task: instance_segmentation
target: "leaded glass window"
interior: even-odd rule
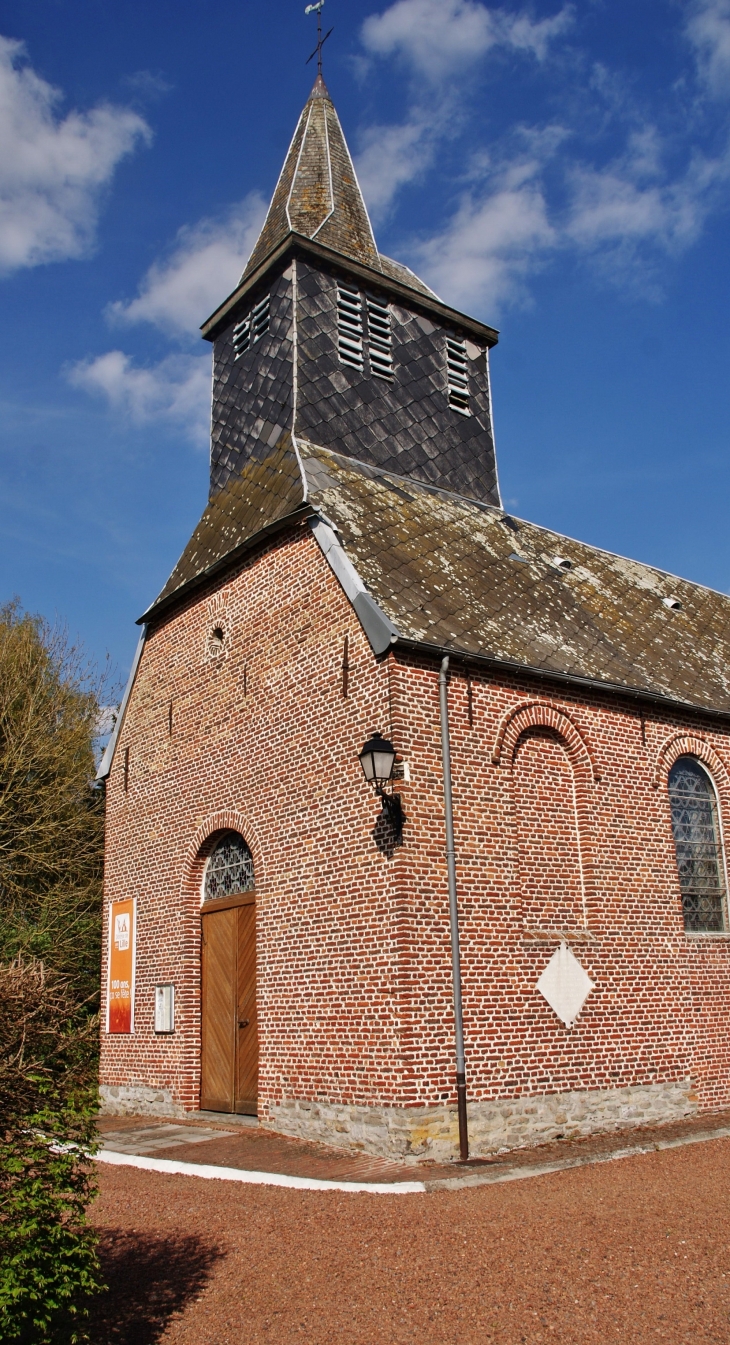
[[[672,768],[669,777],[669,795],[685,927],[688,932],[722,932],[726,929],[725,908],[725,876],[715,793],[709,776],[697,760],[691,757],[680,757]]]
[[[246,843],[238,833],[230,831],[224,834],[217,844],[208,860],[205,872],[204,893],[204,900],[216,900],[250,890],[254,887],[254,871],[252,855]]]

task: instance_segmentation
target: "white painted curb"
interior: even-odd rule
[[[126,1154],[111,1150],[103,1150],[96,1153],[96,1161],[119,1166],[130,1166],[149,1171],[261,1185],[307,1190],[381,1194],[403,1194],[426,1193],[427,1187],[423,1181],[406,1181],[399,1183],[378,1183],[342,1182],[312,1178],[308,1178],[211,1165],[198,1164]]]

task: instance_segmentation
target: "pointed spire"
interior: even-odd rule
[[[346,256],[380,270],[380,261],[369,218],[338,117],[323,79],[318,75],[295,132],[261,233],[244,272],[243,281],[291,232],[313,239]]]

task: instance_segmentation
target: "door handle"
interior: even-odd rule
[[[249,1025],[250,1021],[248,1018],[239,1021],[239,1028],[243,1028]]]

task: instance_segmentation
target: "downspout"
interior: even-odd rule
[[[454,1012],[455,1016],[456,1075],[460,1159],[465,1162],[469,1157],[464,1043],[459,936],[453,820],[453,812],[448,711],[448,679],[449,655],[442,659],[439,678],[442,758],[445,808],[447,869],[448,880]]]

